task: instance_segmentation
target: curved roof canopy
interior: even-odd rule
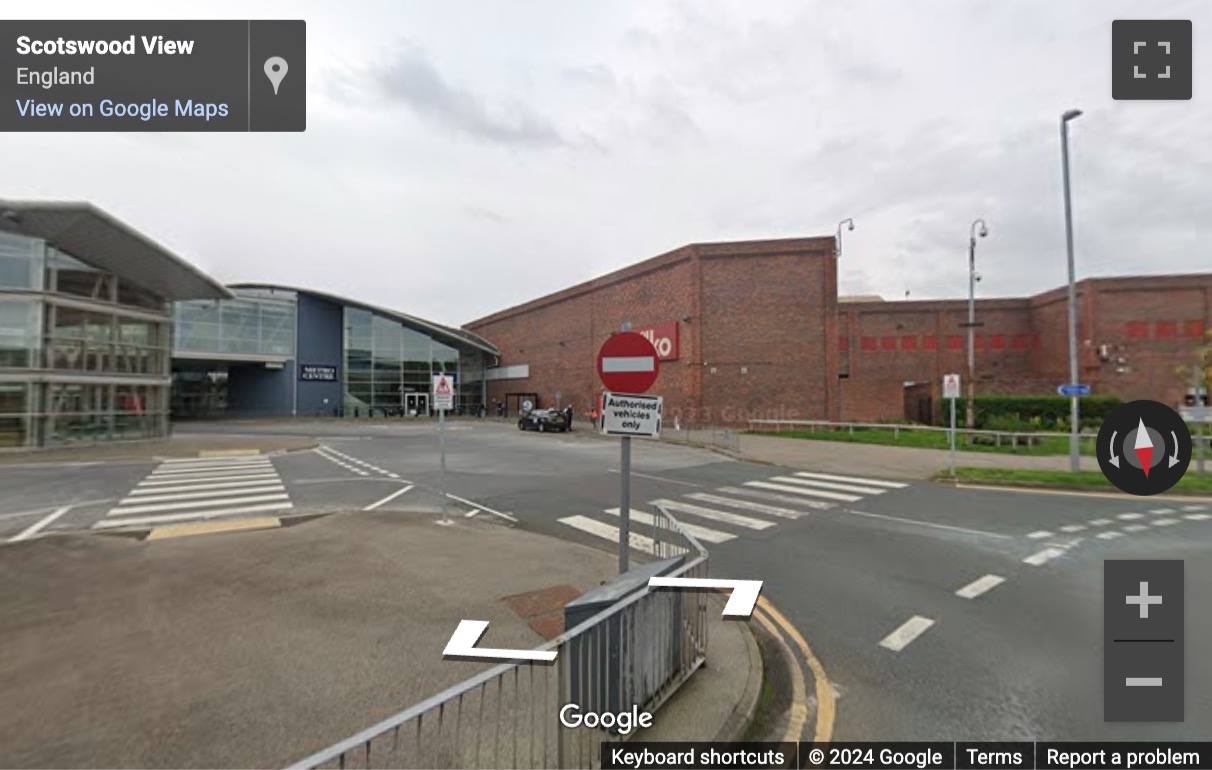
[[[78,259],[136,283],[172,301],[194,299],[223,299],[233,296],[224,286],[169,250],[88,202],[0,201],[0,230],[42,239]]]
[[[228,288],[235,290],[273,290],[308,294],[336,304],[362,309],[397,321],[412,329],[432,336],[446,343],[464,346],[470,346],[490,354],[500,356],[500,349],[482,337],[468,331],[449,327],[399,312],[345,297],[312,289],[275,283],[241,282],[228,284]]]

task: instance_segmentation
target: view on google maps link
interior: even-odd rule
[[[398,2],[49,0],[4,8],[0,48],[0,770],[319,768],[763,768],[1135,770],[1212,768],[1212,275],[1207,234],[1212,217],[1212,6],[1193,0],[874,0]]]

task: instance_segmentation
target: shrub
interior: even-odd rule
[[[1061,396],[1012,396],[992,395],[975,397],[975,421],[977,429],[996,430],[1028,430],[1055,431],[1067,429],[1070,410],[1069,398]],[[1117,398],[1106,396],[1089,396],[1081,399],[1081,423],[1083,427],[1098,427],[1121,401]],[[961,423],[966,412],[966,399],[958,399],[956,404],[957,418]],[[1013,420],[1016,426],[1012,428],[996,427],[994,421],[1002,418]],[[949,422],[948,409],[943,409],[943,425]]]

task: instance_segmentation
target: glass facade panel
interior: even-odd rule
[[[40,343],[39,303],[32,301],[0,300],[0,368],[28,368],[37,366]]]
[[[8,288],[36,290],[42,288],[44,244],[41,240],[33,239],[0,231],[0,287]]]
[[[0,383],[0,447],[21,447],[27,445],[28,437],[29,385],[24,383]]]
[[[113,303],[115,282],[114,276],[84,263],[57,250],[50,250],[51,262],[54,272],[54,291],[63,294],[85,298],[101,302]]]
[[[175,350],[190,353],[290,357],[294,355],[294,344],[296,305],[292,300],[249,297],[239,297],[231,300],[178,302],[175,306]]]

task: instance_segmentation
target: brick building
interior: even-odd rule
[[[875,298],[838,298],[833,237],[689,245],[588,282],[469,323],[465,327],[499,346],[499,366],[488,370],[488,401],[505,403],[512,414],[525,399],[544,406],[568,405],[585,412],[601,388],[595,373],[596,350],[625,323],[655,340],[663,360],[656,392],[666,397],[666,419],[688,425],[744,425],[748,419],[930,420],[937,409],[942,374],[967,371],[967,300],[885,301]],[[1100,394],[1182,403],[1191,389],[1174,371],[1193,362],[1212,315],[1212,274],[1083,279],[1079,284],[1079,342],[1082,379]],[[1063,287],[1027,298],[977,300],[976,386],[979,393],[1051,394],[1068,379],[1067,290]]]

